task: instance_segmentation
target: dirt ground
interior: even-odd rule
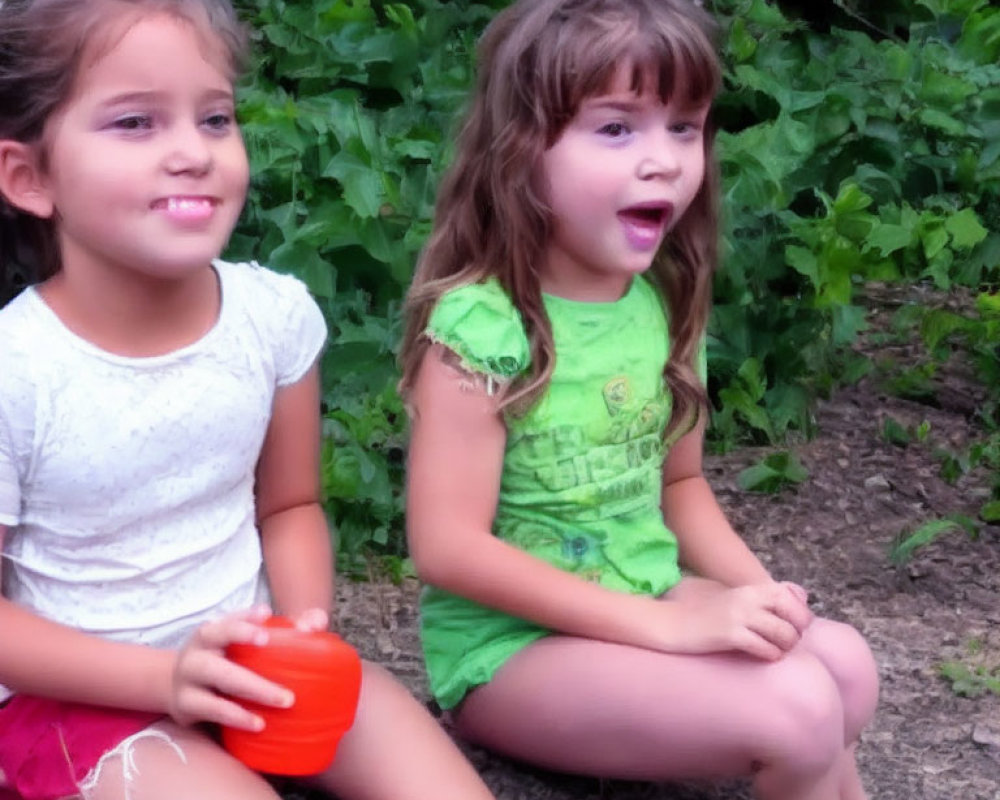
[[[866,635],[881,668],[882,694],[876,719],[864,736],[859,753],[860,768],[872,800],[1000,800],[1000,696],[960,697],[938,671],[947,660],[1000,665],[1000,527],[985,527],[977,541],[953,532],[918,552],[905,566],[893,565],[886,551],[901,531],[950,512],[974,514],[983,501],[987,475],[971,475],[952,486],[940,479],[934,446],[958,446],[968,439],[977,390],[956,372],[942,388],[937,407],[906,401],[884,392],[874,377],[839,392],[817,408],[818,438],[792,447],[809,471],[808,482],[777,495],[758,495],[739,490],[736,479],[741,469],[759,460],[765,452],[748,449],[707,459],[707,474],[732,520],[776,576],[800,582],[810,589],[812,608],[820,615],[851,622]],[[341,631],[369,657],[390,667],[421,699],[427,697],[416,629],[416,585],[344,584],[339,589]],[[746,785],[659,785],[567,777],[529,768],[466,746],[465,750],[501,800],[641,800],[743,800],[750,797]],[[930,422],[930,442],[901,448],[886,441],[880,432],[887,414],[906,425]]]

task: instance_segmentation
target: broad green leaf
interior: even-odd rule
[[[808,278],[817,291],[821,286],[820,268],[818,259],[814,253],[804,248],[794,245],[790,245],[785,248],[785,257],[788,264],[801,274]]]
[[[923,244],[925,256],[928,260],[932,260],[947,246],[949,239],[949,234],[942,223],[929,223],[921,233],[921,239]]]
[[[332,297],[335,290],[336,270],[319,255],[315,249],[300,242],[289,242],[279,247],[270,254],[268,265],[278,270],[296,275],[306,283],[312,293],[322,297]]]
[[[850,182],[842,187],[833,205],[833,210],[836,215],[844,215],[866,209],[872,205],[872,198],[863,192],[857,184]]]
[[[757,50],[757,42],[747,29],[746,22],[741,18],[736,18],[730,27],[728,44],[730,51],[737,62],[744,62],[749,60]]]
[[[874,226],[868,238],[868,244],[877,249],[884,255],[889,255],[911,245],[915,239],[915,232],[901,225],[886,224],[882,223]]]
[[[322,176],[336,178],[342,185],[346,202],[362,219],[377,217],[382,205],[387,199],[382,175],[368,164],[346,151],[341,151],[332,158],[323,170]]]
[[[970,208],[965,208],[949,217],[945,222],[944,228],[952,236],[953,244],[957,247],[965,249],[971,248],[984,240],[989,233],[981,224],[975,211]]]
[[[933,108],[923,108],[918,113],[918,117],[921,123],[926,126],[940,131],[948,135],[958,137],[966,135],[969,129],[967,125],[949,114]]]

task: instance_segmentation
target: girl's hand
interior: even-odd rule
[[[296,629],[308,633],[328,630],[330,622],[330,616],[329,612],[321,608],[312,608],[304,611],[291,619]]]
[[[804,590],[795,584],[769,582],[726,589],[709,595],[675,601],[684,617],[680,626],[682,652],[714,652],[734,650],[765,660],[778,660],[798,643],[802,633],[812,620],[812,614],[806,603],[807,596]]]
[[[231,614],[201,625],[178,652],[174,666],[168,708],[169,715],[181,725],[191,725],[200,722],[210,722],[251,731],[262,730],[264,722],[258,716],[228,697],[250,700],[259,704],[281,708],[290,706],[295,700],[290,691],[227,659],[224,648],[232,643],[266,644],[268,631],[260,625],[271,614],[267,608],[256,608],[250,611]]]

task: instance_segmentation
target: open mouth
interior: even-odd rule
[[[661,203],[655,203],[641,204],[629,207],[619,212],[619,216],[623,221],[635,225],[660,228],[667,224],[672,214],[672,205],[666,202]]]
[[[673,213],[673,205],[668,202],[649,202],[628,207],[618,212],[618,217],[623,226],[626,239],[633,248],[642,251],[648,251],[658,246],[661,240],[662,235],[670,223]]]

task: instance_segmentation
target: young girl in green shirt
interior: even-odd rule
[[[701,470],[706,418],[704,343],[718,228],[710,107],[720,81],[710,18],[691,0],[519,0],[495,19],[481,42],[479,81],[452,166],[439,193],[436,223],[410,292],[402,387],[413,415],[408,492],[408,534],[413,560],[427,587],[422,598],[422,634],[431,689],[463,735],[482,745],[547,768],[601,776],[656,780],[747,775],[762,800],[855,800],[865,797],[855,765],[854,745],[874,712],[879,684],[870,650],[853,627],[812,616],[804,588],[773,578],[726,521]]]

